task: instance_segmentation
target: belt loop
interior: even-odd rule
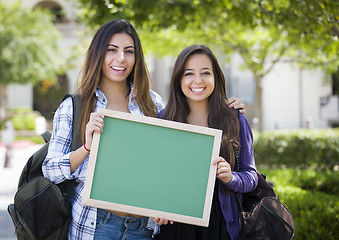
[[[109,220],[111,216],[111,213],[110,212],[105,210],[105,211],[107,214],[104,219],[103,221],[104,225],[105,223],[106,225]]]
[[[146,227],[148,219],[148,217],[141,217],[140,219],[140,223],[139,230],[140,230],[144,227]]]

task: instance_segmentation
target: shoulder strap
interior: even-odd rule
[[[77,93],[78,94],[66,94],[63,99],[64,100],[70,97],[72,98],[73,108],[72,130],[72,134],[71,151],[73,151],[77,149],[81,146],[82,146],[82,140],[80,130],[80,120],[82,105],[81,98],[81,94]],[[58,185],[59,189],[63,192],[66,193],[66,200],[70,202],[72,197],[74,193],[74,188],[77,183],[73,180],[69,180],[71,181],[66,181],[59,184]]]
[[[240,167],[240,150],[236,150],[234,151],[235,155],[235,166],[234,171],[239,171]],[[240,112],[238,108],[237,110],[236,110],[239,122],[240,125]]]
[[[240,237],[241,240],[247,240],[246,229],[245,231],[244,224],[244,216],[243,214],[244,210],[241,203],[239,194],[241,193],[235,192],[235,194],[237,202],[239,209],[239,215],[241,222],[241,228],[239,233]],[[240,152],[239,150],[235,150],[235,167],[234,171],[239,171],[240,167]],[[236,109],[239,122],[240,124],[240,113],[239,109]]]
[[[72,134],[71,151],[73,151],[80,147],[82,144],[82,140],[80,130],[79,128],[82,103],[81,102],[81,94],[77,93],[78,94],[66,94],[63,99],[63,101],[69,97],[73,98],[72,99],[73,107],[73,113],[72,130]]]
[[[82,105],[81,98],[81,94],[75,94],[72,96],[73,104],[73,117],[72,140],[71,149],[74,150],[78,149],[82,144],[82,139],[80,129],[80,120]]]

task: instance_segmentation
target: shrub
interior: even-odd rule
[[[306,169],[304,168],[323,169],[330,169],[332,170],[338,167],[339,163],[339,129],[328,129],[326,130],[282,130],[257,134],[254,139],[254,155],[258,166],[270,166],[270,168],[285,167]]]
[[[33,135],[35,136],[17,136],[16,135],[15,140],[27,140],[33,142],[37,144],[43,144],[45,143],[42,137],[43,136],[37,135]]]
[[[327,170],[322,171],[318,171],[310,169],[305,170],[295,169],[280,169],[282,170],[275,169],[271,170],[265,169],[260,172],[268,175],[267,180],[271,181],[278,186],[283,186],[290,185],[298,187],[307,190],[321,192],[325,193],[339,196],[339,173]]]
[[[11,120],[12,120],[14,127],[17,130],[35,130],[35,122],[36,114],[32,113],[26,113],[28,114],[17,115],[13,116]]]
[[[8,120],[12,121],[15,130],[35,130],[35,120],[38,114],[30,109],[26,108],[19,108],[9,112],[9,114],[10,116]]]
[[[296,228],[295,229],[295,240],[305,240],[303,239],[312,240],[317,240],[321,239],[334,240],[339,236],[339,230],[338,226],[339,220],[339,198],[334,195],[330,195],[322,193],[304,190],[297,187],[277,185],[275,189],[280,199],[289,209],[294,219]]]

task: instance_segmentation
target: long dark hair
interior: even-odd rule
[[[187,47],[181,52],[177,58],[173,68],[169,92],[169,99],[163,115],[166,119],[181,122],[187,123],[187,117],[190,113],[190,109],[186,97],[182,91],[181,86],[181,80],[183,76],[185,65],[189,57],[195,54],[203,54],[209,57],[212,64],[215,81],[215,88],[209,98],[209,104],[208,125],[209,127],[223,130],[222,140],[220,154],[223,158],[231,164],[233,170],[235,157],[234,154],[234,150],[240,150],[239,130],[240,126],[236,112],[228,107],[227,102],[225,80],[224,76],[216,58],[212,52],[207,46],[201,45],[192,45]]]
[[[132,37],[134,42],[135,56],[135,64],[130,74],[127,78],[127,83],[130,88],[133,83],[133,97],[143,113],[147,116],[157,117],[157,108],[151,98],[149,91],[149,74],[145,63],[144,56],[140,40],[136,31],[130,23],[124,20],[118,19],[114,19],[102,25],[96,32],[88,49],[84,65],[82,69],[81,84],[78,90],[82,95],[82,108],[80,130],[83,138],[85,134],[85,126],[89,119],[90,113],[94,111],[96,98],[95,91],[100,81],[102,73],[101,71],[103,62],[107,48],[108,43],[112,36],[117,33],[125,33]]]

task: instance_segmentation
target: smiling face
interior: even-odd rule
[[[132,37],[125,33],[115,33],[111,38],[108,44],[103,63],[102,68],[102,81],[125,82],[127,78],[133,69],[135,62],[135,54],[134,43]]]
[[[209,97],[212,93],[215,87],[215,82],[213,70],[212,63],[210,59],[207,55],[203,54],[192,54],[187,60],[185,64],[184,71],[181,81],[181,87],[182,91],[186,97],[189,104],[191,101],[197,102],[202,102],[207,103]]]

